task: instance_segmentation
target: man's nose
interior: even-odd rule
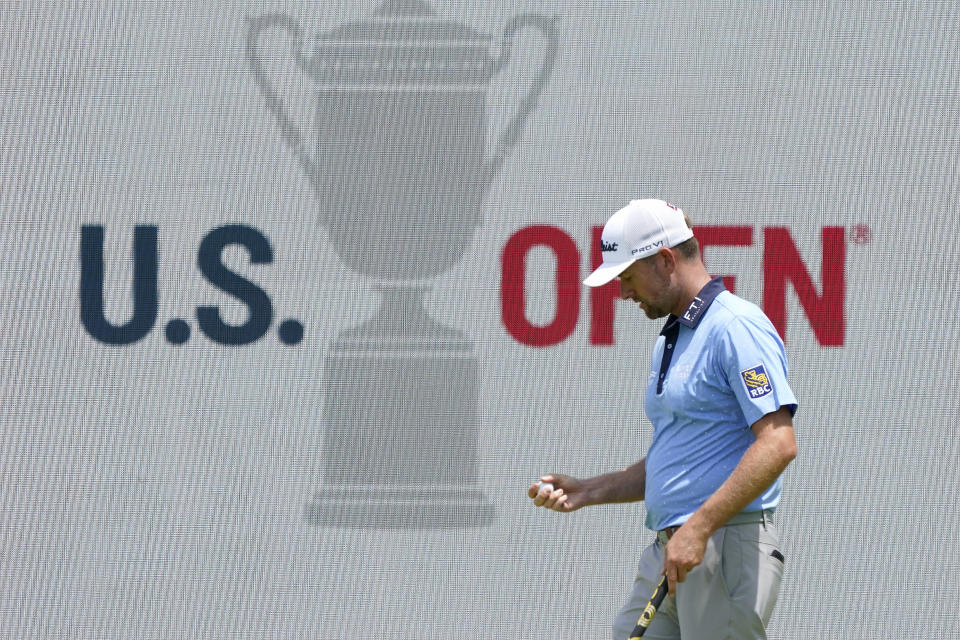
[[[627,299],[631,298],[632,294],[632,288],[627,285],[623,280],[618,280],[619,284],[620,299]]]

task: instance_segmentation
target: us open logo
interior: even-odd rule
[[[748,393],[751,399],[757,399],[767,395],[772,392],[772,386],[769,381],[766,371],[762,363],[754,367],[740,372]]]

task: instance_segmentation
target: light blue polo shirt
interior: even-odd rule
[[[787,405],[793,414],[798,402],[787,382],[788,370],[783,343],[768,317],[755,305],[725,290],[721,279],[715,278],[702,289],[681,317],[670,316],[655,345],[645,399],[645,411],[655,430],[646,461],[646,526],[656,531],[684,523],[727,479],[755,438],[750,426],[765,415]],[[780,478],[744,510],[748,512],[777,508],[781,492]]]

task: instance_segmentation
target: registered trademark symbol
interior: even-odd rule
[[[860,245],[871,243],[872,233],[870,227],[864,224],[857,224],[852,227],[850,231],[850,240],[853,244]]]

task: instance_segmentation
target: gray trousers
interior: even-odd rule
[[[687,574],[684,582],[678,583],[676,596],[667,596],[644,635],[644,640],[726,640],[766,639],[765,630],[777,600],[784,568],[778,535],[770,519],[763,522],[728,525],[720,529],[709,539],[702,563]],[[638,573],[627,602],[615,619],[613,640],[627,640],[655,588],[663,568],[664,550],[661,541],[655,541],[642,552]]]

